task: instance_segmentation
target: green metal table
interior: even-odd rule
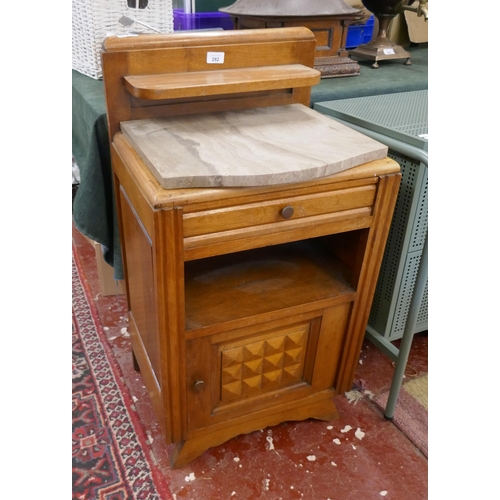
[[[392,418],[414,334],[427,330],[428,288],[427,266],[428,186],[427,176],[428,166],[428,90],[415,91],[316,103],[314,109],[389,146],[389,155],[401,165],[402,181],[367,329],[367,337],[397,364],[385,413],[386,418]],[[402,339],[399,349],[394,346],[393,340]]]

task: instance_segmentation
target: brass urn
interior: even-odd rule
[[[387,29],[392,19],[403,11],[405,5],[411,4],[415,0],[362,0],[363,5],[379,20],[379,27],[377,35],[369,42],[361,45],[349,51],[349,55],[361,59],[368,59],[374,61],[372,68],[378,68],[378,61],[392,59],[406,59],[405,64],[410,66],[411,62],[411,54],[402,47],[392,42],[387,36]]]

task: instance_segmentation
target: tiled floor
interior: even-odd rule
[[[133,369],[129,338],[121,330],[127,327],[126,302],[124,295],[103,296],[100,290],[94,247],[73,227],[73,239],[88,282],[93,293],[100,317],[123,373],[123,377],[133,396],[137,397],[136,409],[147,432],[152,438],[152,451],[160,468],[168,480],[174,499],[211,500],[303,499],[308,500],[363,500],[384,498],[388,500],[419,500],[428,498],[428,460],[382,413],[367,396],[353,404],[343,395],[338,395],[335,401],[341,419],[330,423],[312,420],[284,423],[277,426],[234,438],[220,446],[209,450],[182,470],[171,470],[168,459],[171,447],[164,444],[140,375]],[[391,361],[371,344],[364,342],[355,382],[376,395],[390,386],[394,369]],[[407,370],[408,377],[427,373],[427,333],[415,335]],[[359,440],[354,434],[357,428],[366,434]],[[352,429],[344,432],[348,425]]]

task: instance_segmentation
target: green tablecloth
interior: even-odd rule
[[[373,61],[359,60],[360,70],[360,75],[338,78],[322,79],[320,83],[312,88],[311,97],[311,107],[318,102],[387,94],[423,90],[428,90],[428,51],[427,44],[406,48],[411,55],[412,65],[404,65],[405,59],[379,61],[379,69],[372,68]]]
[[[103,245],[104,255],[105,260],[114,268],[114,279],[123,279],[122,263],[113,188],[105,102],[103,84],[102,80],[95,80],[73,70],[72,81],[72,151],[80,172],[80,185],[73,203],[73,217],[76,228],[91,239]]]
[[[123,272],[113,188],[103,82],[83,75],[73,70],[72,80],[73,94],[73,154],[80,170],[80,185],[73,204],[73,217],[77,229],[90,238],[104,246],[104,258],[114,269],[114,279],[123,279]],[[361,70],[360,75],[340,78],[324,79],[312,89],[311,100],[311,107],[318,102],[366,96],[428,89],[427,62],[428,49],[426,45],[409,48],[413,63],[409,66],[404,66],[404,60],[381,61],[379,69],[372,69],[370,61],[360,61]]]

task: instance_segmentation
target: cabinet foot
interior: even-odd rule
[[[134,352],[132,351],[133,366],[135,371],[140,372],[140,368],[136,357]]]
[[[326,421],[334,421],[340,417],[332,399],[328,398],[295,408],[292,412],[288,411],[283,411],[272,414],[254,415],[253,419],[244,422],[240,422],[232,426],[208,427],[194,431],[189,439],[177,443],[169,458],[172,469],[179,469],[190,463],[210,448],[220,445],[232,438],[241,434],[246,434],[279,424],[285,421],[299,421],[311,418]]]
[[[170,459],[170,464],[173,469],[178,469],[183,467],[191,462],[200,455],[208,449],[203,446],[195,440],[190,440],[186,441],[183,441],[176,444],[171,454]]]

